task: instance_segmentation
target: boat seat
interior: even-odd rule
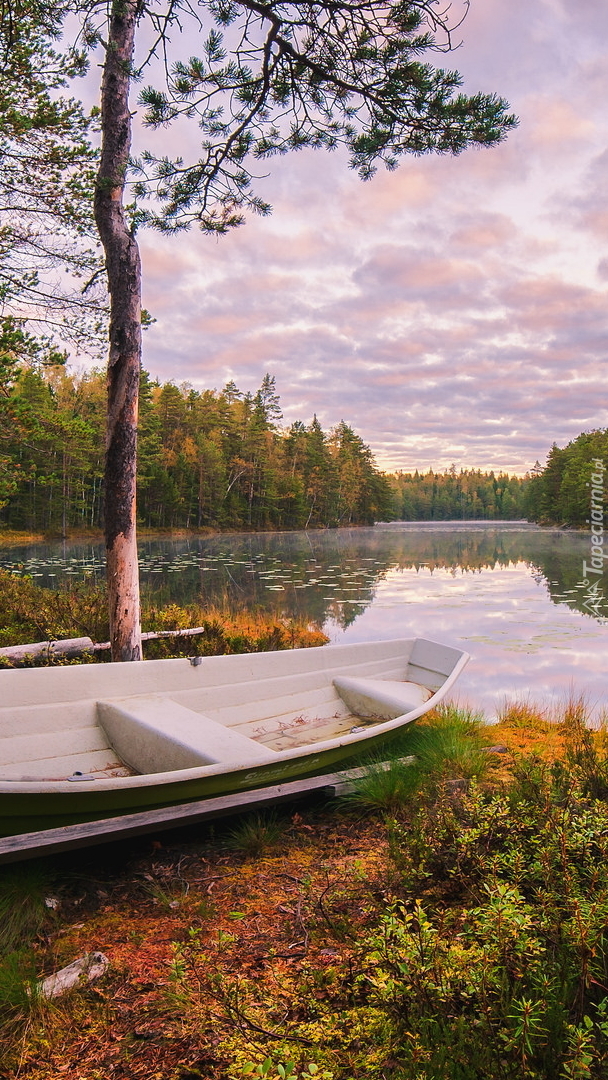
[[[221,724],[170,699],[159,695],[138,696],[97,702],[98,720],[120,758],[141,774],[171,771],[227,762],[232,766],[256,765],[269,762],[275,755],[274,751]]]
[[[432,695],[432,691],[417,683],[391,680],[355,678],[348,676],[338,676],[333,679],[333,684],[343,701],[355,715],[362,717],[378,717],[382,719],[395,719],[424,705]]]

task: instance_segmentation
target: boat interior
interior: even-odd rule
[[[175,680],[167,690],[151,677],[149,693],[141,676],[135,693],[125,693],[126,686],[94,685],[98,677],[91,670],[93,695],[45,702],[0,708],[0,781],[82,780],[164,772],[222,763],[232,767],[257,766],[276,759],[276,755],[345,736],[421,709],[445,681],[452,659],[440,658],[429,666],[428,656],[418,664],[413,654],[406,661],[402,649],[366,660],[355,650],[352,661],[316,669],[309,661],[299,670],[276,675],[259,672],[243,663],[217,670],[225,673],[223,682],[202,680],[184,669],[184,680]],[[148,661],[139,666],[179,664],[185,661]],[[10,712],[10,725],[1,716]],[[58,681],[60,695],[66,681]],[[87,678],[79,676],[85,690]]]

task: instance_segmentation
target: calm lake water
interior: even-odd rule
[[[306,533],[250,534],[186,540],[142,542],[140,546],[142,588],[163,602],[185,603],[203,595],[211,604],[228,602],[281,616],[299,615],[323,628],[334,643],[420,635],[463,646],[474,657],[458,683],[458,699],[493,715],[506,698],[526,698],[545,704],[561,702],[571,693],[583,693],[596,714],[608,706],[608,574],[584,577],[583,566],[591,551],[589,534],[542,529],[523,523],[383,523],[371,528]],[[15,572],[31,574],[39,584],[53,585],[70,578],[103,576],[103,549],[96,545],[57,544],[0,550],[0,565]]]

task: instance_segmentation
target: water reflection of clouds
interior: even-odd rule
[[[504,700],[529,697],[542,704],[559,704],[571,693],[584,693],[591,706],[608,708],[608,681],[605,674],[608,639],[608,628],[561,604],[558,613],[548,600],[546,584],[534,580],[526,563],[521,561],[504,568],[484,569],[455,581],[449,570],[391,570],[377,587],[374,603],[345,631],[338,634],[327,628],[334,640],[360,640],[419,635],[454,642],[469,651],[473,658],[458,682],[458,699],[493,716]]]

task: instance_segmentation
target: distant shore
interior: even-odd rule
[[[337,527],[341,529],[361,529],[369,527],[439,529],[448,527],[452,529],[490,528],[507,529],[523,529],[564,532],[585,532],[590,530],[567,525],[543,525],[523,519],[459,519],[446,520],[414,520],[379,521],[373,526],[352,525]],[[0,547],[10,547],[41,543],[103,543],[103,532],[98,529],[69,529],[65,535],[58,532],[4,530],[0,527]],[[210,537],[242,535],[252,532],[273,534],[297,532],[306,530],[276,530],[218,529],[209,527],[195,528],[151,528],[139,527],[137,534],[139,540],[181,540],[195,538],[205,539]],[[309,531],[326,531],[314,529]]]
[[[69,529],[65,535],[56,532],[4,530],[0,528],[0,547],[18,546],[37,543],[103,543],[104,539],[103,532],[98,529],[85,530],[81,529]],[[219,530],[209,528],[195,529],[153,529],[139,528],[137,532],[138,539],[170,539],[179,540],[195,536],[203,538],[218,535],[225,535]],[[233,530],[227,530],[226,535],[230,534]]]

